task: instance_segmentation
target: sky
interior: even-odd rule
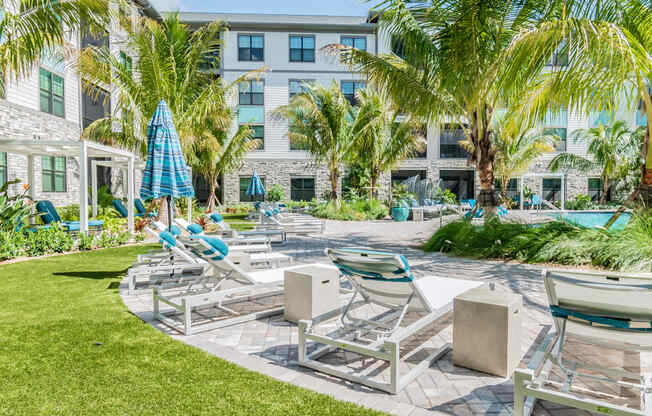
[[[358,16],[366,16],[369,9],[380,1],[367,2],[363,0],[239,0],[150,0],[151,4],[159,11],[180,11],[230,13],[256,13],[279,14],[312,15]]]

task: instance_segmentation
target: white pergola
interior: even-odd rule
[[[24,139],[6,139],[0,138],[0,152],[5,152],[27,156],[28,184],[32,185],[36,182],[34,157],[43,156],[55,156],[78,157],[80,162],[79,182],[80,198],[80,233],[88,233],[88,164],[90,158],[110,158],[110,161],[92,161],[92,181],[93,217],[97,212],[97,165],[103,165],[119,167],[127,171],[128,226],[129,233],[134,233],[134,214],[135,170],[136,156],[130,152],[88,141]],[[35,198],[35,186],[30,186],[30,197]]]
[[[520,209],[523,210],[524,208],[524,179],[529,177],[554,178],[561,178],[561,209],[564,210],[565,208],[566,173],[527,173],[520,176]],[[543,193],[543,190],[541,190],[541,197]]]

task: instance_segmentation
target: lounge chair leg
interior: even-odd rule
[[[184,335],[191,335],[192,328],[191,325],[191,308],[190,304],[185,300],[187,299],[183,299],[182,302],[182,307],[184,311],[183,315],[184,319]]]
[[[306,358],[307,349],[306,338],[306,333],[308,329],[311,325],[309,321],[304,320],[300,320],[298,324],[298,362],[304,362]]]
[[[390,357],[390,394],[397,394],[399,390],[400,368],[399,370],[400,362],[400,357],[399,355],[400,351],[399,344],[391,341],[387,341],[383,344],[387,351],[385,351]]]
[[[520,370],[520,369],[514,372],[514,414],[517,416],[528,416],[525,412],[525,400],[526,398],[524,388],[525,390],[525,383],[531,380],[533,375],[532,370]]]
[[[159,296],[158,290],[159,292],[158,288],[154,287],[153,290],[153,318],[157,320],[160,314],[159,309],[159,299],[158,294]]]

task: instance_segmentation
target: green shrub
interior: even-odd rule
[[[276,184],[272,186],[267,190],[267,198],[269,201],[276,202],[280,201],[285,198],[285,194],[284,190],[280,185]]]
[[[77,246],[78,250],[83,251],[91,250],[94,246],[95,239],[93,235],[91,234],[79,234],[78,237],[77,242]]]
[[[145,233],[141,232],[134,234],[134,238],[137,243],[144,241],[146,238],[146,237]]]
[[[456,194],[449,190],[450,189],[445,189],[441,195],[442,202],[446,204],[453,205],[457,205],[458,203]]]
[[[388,207],[383,203],[377,200],[360,200],[356,201],[340,201],[339,209],[334,202],[323,202],[316,205],[311,212],[315,217],[338,220],[353,221],[374,220],[386,217],[389,213]]]
[[[0,260],[6,260],[15,258],[20,256],[25,255],[24,248],[24,237],[22,233],[11,231],[0,231]]]
[[[59,253],[70,251],[74,245],[74,240],[70,233],[65,232],[62,226],[58,224],[54,224],[47,228],[42,228],[34,232],[30,232],[25,235],[25,251],[28,256],[38,256],[46,254]]]
[[[29,188],[25,186],[22,193],[12,196],[8,196],[8,187],[21,182],[17,178],[16,180],[5,182],[0,188],[0,231],[14,232],[23,227],[23,225],[28,223],[28,219],[37,215],[32,213],[31,199],[27,194]]]
[[[504,259],[512,259],[530,263],[554,263],[568,265],[590,265],[615,270],[652,272],[652,214],[649,210],[634,213],[624,229],[611,231],[603,229],[578,227],[559,222],[532,225],[512,222],[502,222],[496,218],[489,220],[482,226],[473,225],[470,221],[457,221],[440,228],[423,247],[427,251],[440,251],[466,257]]]

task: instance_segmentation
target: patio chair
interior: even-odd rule
[[[193,236],[220,236],[221,240],[230,245],[255,244],[270,244],[270,238],[266,236],[252,236],[233,238],[225,238],[221,236],[221,233],[205,233],[202,226],[196,223],[189,224],[185,218],[176,217],[173,222]]]
[[[263,229],[267,229],[270,227],[283,230],[287,233],[304,234],[323,233],[324,229],[324,222],[312,216],[310,220],[304,222],[300,219],[295,219],[291,218],[281,219],[270,210],[266,210],[261,213],[261,224],[256,226],[256,230]]]
[[[207,272],[208,263],[194,255],[170,232],[161,232],[151,227],[144,227],[147,232],[157,237],[162,245],[164,250],[159,253],[152,253],[148,256],[139,256],[138,261],[132,264],[127,273],[129,295],[134,294],[137,283],[144,279],[149,286],[178,286],[197,279],[200,276]]]
[[[114,199],[112,202],[112,205],[117,212],[119,213],[122,218],[127,218],[128,216],[128,210],[125,206],[122,200],[118,199]],[[134,211],[134,217],[141,217],[144,215],[136,211],[135,213]]]
[[[563,347],[569,335],[580,342],[614,350],[640,352],[652,352],[652,275],[597,272],[553,271],[544,270],[542,274],[547,294],[554,327],[539,346],[528,365],[527,369],[517,369],[514,378],[514,397],[515,415],[530,415],[537,398],[572,407],[602,414],[627,415],[652,415],[651,397],[652,384],[648,374],[633,373],[622,368],[603,367],[601,363],[590,363],[563,358]],[[621,388],[637,391],[641,394],[641,410],[624,405]],[[553,364],[561,370],[561,379],[554,380],[550,377]],[[631,393],[623,392],[631,399]],[[578,386],[577,380],[585,381]]]
[[[255,236],[264,236],[269,237],[271,243],[285,243],[287,238],[285,231],[278,229],[242,231],[238,231],[230,227],[228,223],[224,221],[222,216],[218,213],[208,213],[206,216],[211,222],[219,227],[226,234],[233,238],[245,238]],[[280,240],[273,239],[273,237],[280,237]]]
[[[541,210],[542,208],[542,201],[541,197],[536,194],[532,194],[530,198],[530,204],[529,204],[532,209],[537,209]]]
[[[36,203],[36,211],[41,214],[41,218],[45,225],[49,225],[55,223],[59,223],[63,225],[66,232],[78,232],[80,229],[80,221],[62,221],[57,211],[51,201],[47,200],[41,200]],[[90,220],[89,218],[88,225],[89,229],[102,230],[104,224],[104,220]]]
[[[145,206],[140,198],[135,198],[134,201],[134,205],[136,209],[136,211],[139,215],[141,217],[154,217],[158,214],[157,213],[153,211],[147,213],[147,210]]]
[[[304,266],[294,266],[264,270],[248,271],[230,259],[228,246],[217,241],[191,237],[182,241],[198,256],[207,261],[212,267],[213,274],[177,293],[166,293],[154,287],[154,318],[188,336],[201,331],[229,326],[282,313],[284,308],[281,304],[272,304],[253,312],[238,312],[233,309],[237,304],[256,302],[261,299],[283,294],[284,275],[285,271]],[[222,314],[212,319],[207,318],[206,308],[214,308]],[[204,321],[199,328],[193,320],[193,312],[197,313]],[[161,304],[172,307],[171,311],[161,311]],[[173,315],[182,315],[180,320],[174,319]],[[212,279],[212,284],[208,284],[207,278]],[[227,285],[236,285],[227,289]]]
[[[354,293],[349,302],[340,312],[341,328],[327,335],[319,335],[316,330],[317,323],[331,317],[311,321],[305,320],[299,321],[299,364],[328,374],[359,383],[394,394],[401,390],[436,360],[445,354],[450,348],[448,344],[432,352],[405,374],[401,375],[401,370],[405,364],[400,358],[400,349],[405,340],[437,321],[452,310],[453,299],[468,290],[483,285],[479,282],[430,276],[414,280],[407,260],[402,255],[352,248],[339,249],[326,249],[326,254],[350,282],[354,289]],[[384,361],[389,363],[390,373],[388,382],[359,371],[346,371],[317,360],[322,356],[338,349]],[[363,319],[352,315],[351,311],[367,304],[387,310],[371,318]],[[408,326],[402,326],[406,313],[411,311],[423,313],[422,317]],[[312,341],[319,346],[308,353],[308,341]],[[373,366],[372,372],[378,368]]]

